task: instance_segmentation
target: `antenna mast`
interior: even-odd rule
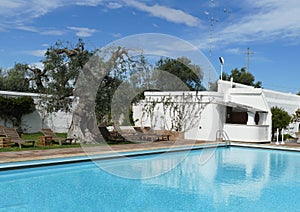
[[[209,48],[210,60],[212,57],[212,49],[213,35],[214,21],[215,21],[213,9],[215,5],[215,4],[214,0],[210,0],[211,6],[212,10],[211,8],[210,17],[210,35],[209,39],[210,49]]]
[[[247,54],[247,69],[246,69],[249,73],[250,67],[250,58],[251,54],[255,54],[255,52],[251,52],[249,46],[247,49],[247,52],[244,53]]]

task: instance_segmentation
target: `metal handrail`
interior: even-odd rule
[[[223,130],[218,130],[216,133],[216,138],[217,142],[218,140],[223,142],[224,141],[227,147],[228,146],[231,144],[230,141],[228,134]]]

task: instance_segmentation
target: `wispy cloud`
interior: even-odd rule
[[[14,28],[16,29],[24,31],[38,33],[42,35],[50,35],[59,36],[65,34],[65,30],[51,29],[42,28],[38,28],[33,26],[19,25],[18,25]]]
[[[123,4],[121,4],[117,2],[109,2],[107,5],[108,8],[113,9],[118,9],[124,6],[121,5]]]
[[[35,50],[30,50],[20,51],[19,53],[26,55],[28,55],[38,57],[43,57],[47,50],[45,49],[39,49]]]
[[[84,6],[97,6],[103,2],[103,0],[78,0],[73,2],[75,2],[75,5]]]
[[[42,31],[41,30],[40,34],[45,35],[62,36],[60,35],[62,35],[66,33],[66,32],[65,30],[53,29],[47,29]]]
[[[225,50],[227,51],[225,52],[236,55],[244,53],[244,51],[243,51],[239,48],[230,48]]]
[[[113,33],[111,34],[114,38],[118,38],[122,37],[122,34],[121,33]]]
[[[31,55],[39,57],[43,57],[45,55],[46,51],[47,50],[35,50],[33,51],[32,51],[27,52]]]
[[[33,0],[2,0],[1,2],[0,15],[7,18],[12,17],[16,17],[20,18],[25,16],[27,18],[32,18],[41,16],[56,8],[57,8],[63,5],[61,0],[41,0],[37,1]]]
[[[27,31],[36,32],[35,28],[31,26],[24,26],[32,22],[33,19],[40,17],[64,5],[63,3],[69,2],[69,0],[64,1],[60,0],[50,0],[52,1],[44,0],[38,0],[40,1],[32,0],[1,0],[0,15],[0,30],[5,31],[12,29],[17,29]]]
[[[147,12],[156,17],[162,18],[170,22],[182,24],[184,24],[191,27],[195,27],[200,25],[200,21],[198,18],[191,15],[183,11],[178,9],[174,9],[169,7],[163,6],[156,4],[152,6],[149,6],[145,4],[138,1],[132,0],[125,0],[126,4],[139,10]]]
[[[245,11],[242,16],[235,16],[234,11],[230,23],[222,23],[222,26],[216,27],[214,32],[213,39],[214,45],[224,45],[236,43],[259,42],[271,42],[277,40],[284,40],[294,42],[300,37],[300,5],[298,0],[289,0],[288,2],[279,0],[257,0],[253,1],[248,0],[244,2],[249,7]],[[206,34],[206,38],[200,43],[206,43],[209,39]]]
[[[68,29],[75,31],[76,31],[76,35],[79,37],[89,37],[93,35],[93,33],[97,32],[97,30],[96,29],[92,29],[84,27],[68,27]]]

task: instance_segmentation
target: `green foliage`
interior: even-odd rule
[[[156,67],[158,70],[162,70],[174,75],[180,79],[181,81],[185,83],[190,90],[195,90],[199,91],[201,90],[205,90],[205,89],[201,83],[201,81],[203,78],[203,73],[201,69],[198,65],[192,64],[191,65],[191,61],[188,58],[184,57],[179,57],[181,58],[174,59],[166,58],[164,59],[162,58],[157,62]],[[158,80],[158,84],[162,85],[170,83],[171,82],[164,82],[165,77],[158,77],[157,80]],[[174,88],[180,89],[178,86],[174,85]]]
[[[40,92],[50,94],[51,96],[44,100],[47,102],[46,110],[49,112],[58,111],[58,110],[69,111],[72,102],[69,97],[73,95],[74,86],[78,77],[80,72],[93,53],[88,51],[84,49],[84,43],[80,38],[75,47],[74,47],[69,43],[57,42],[46,51],[45,55],[45,59],[43,60],[44,68],[42,78],[43,76],[43,80],[46,84]]]
[[[0,117],[4,119],[5,121],[10,120],[13,124],[15,126],[20,126],[22,117],[23,115],[31,113],[36,110],[35,109],[35,105],[33,99],[30,97],[20,97],[16,98],[10,97],[6,97],[0,96]]]
[[[272,117],[272,132],[273,136],[275,131],[276,133],[277,127],[280,130],[286,128],[289,124],[291,120],[291,117],[284,109],[276,107],[272,107],[271,109]]]
[[[262,84],[262,82],[260,81],[255,82],[255,77],[249,72],[244,68],[243,68],[240,70],[239,71],[236,67],[234,70],[232,70],[230,75],[229,75],[224,72],[223,71],[222,78],[224,80],[230,81],[230,80],[232,77],[234,82],[246,85],[253,86],[257,88],[261,88]]]
[[[298,108],[292,116],[292,121],[295,122],[300,122],[300,108]]]
[[[26,78],[27,74],[26,69],[26,65],[22,64],[15,64],[13,68],[9,69],[5,72],[1,69],[0,70],[0,90],[14,91],[25,92],[29,92],[33,90],[31,89],[30,88],[30,87],[28,79]]]

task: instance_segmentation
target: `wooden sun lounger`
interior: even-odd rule
[[[46,142],[50,140],[53,141],[51,140],[58,141],[60,146],[61,145],[64,143],[71,144],[73,140],[77,141],[75,139],[71,138],[65,138],[57,137],[55,133],[51,130],[53,129],[48,128],[44,128],[42,129],[41,130],[41,131],[44,135],[45,143],[48,143]]]
[[[125,141],[125,138],[123,136],[116,132],[113,133],[109,132],[109,131],[106,126],[100,126],[99,129],[102,135],[105,140],[116,140]]]
[[[22,148],[22,144],[27,143],[32,143],[33,148],[35,145],[35,140],[25,140],[21,139],[17,131],[15,130],[17,129],[12,128],[8,128],[4,127],[3,130],[3,131],[5,134],[7,138],[9,138],[11,143],[15,143],[18,144],[20,149]]]
[[[155,133],[153,133],[149,131],[145,131],[140,127],[134,127],[134,130],[135,128],[137,134],[141,137],[142,140],[150,141],[154,142],[152,141],[158,141],[159,139],[159,135],[158,135]]]
[[[170,136],[170,134],[162,133],[155,132],[153,131],[149,128],[145,128],[144,130],[140,127],[134,127],[134,128],[137,132],[138,133],[142,135],[154,138],[155,137],[157,141],[162,140],[169,140]]]

